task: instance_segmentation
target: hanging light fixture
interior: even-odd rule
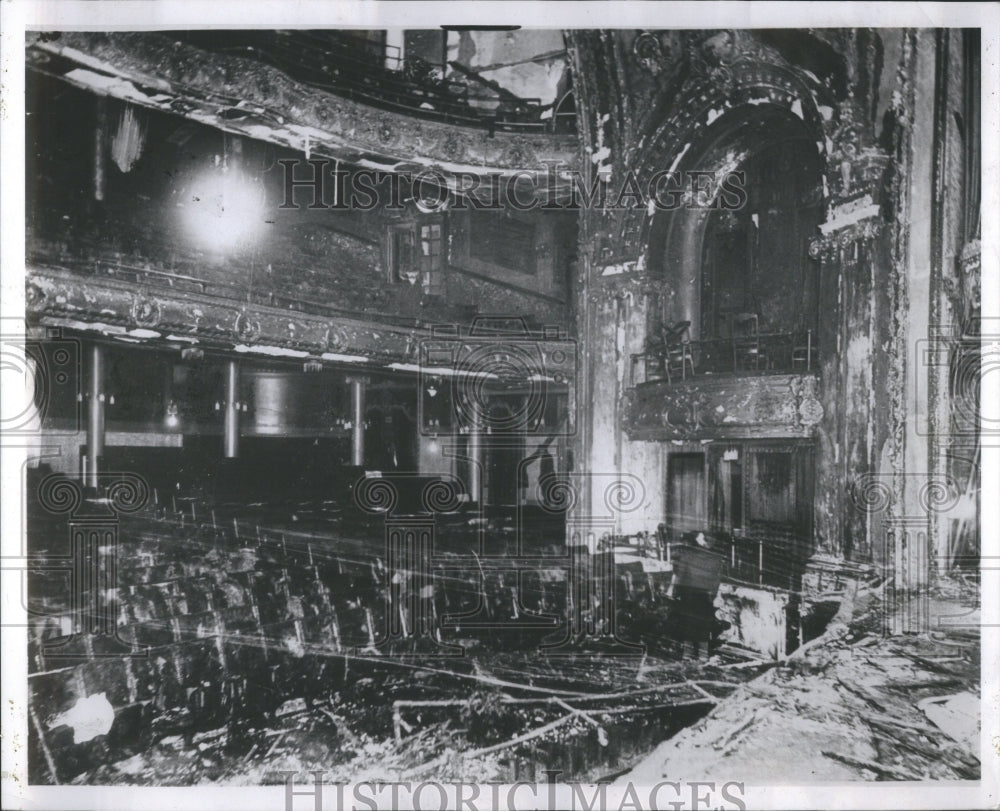
[[[167,428],[174,429],[178,428],[180,425],[179,407],[174,400],[170,400],[166,407],[165,418],[165,424]]]
[[[180,203],[182,224],[192,240],[202,247],[218,253],[250,247],[266,232],[263,227],[266,211],[265,191],[261,178],[253,175],[242,164],[242,141],[238,138],[227,138],[223,145],[223,153],[214,155],[211,166],[185,189]]]

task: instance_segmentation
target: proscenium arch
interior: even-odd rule
[[[782,144],[806,144],[815,151],[820,168],[826,163],[825,136],[783,105],[741,105],[729,110],[712,123],[687,151],[676,170],[685,178],[692,172],[709,172],[719,179],[728,172],[737,171],[760,154]],[[714,208],[684,206],[672,210],[659,210],[649,219],[645,250],[645,266],[650,278],[660,289],[660,302],[649,311],[652,328],[659,319],[670,321],[687,320],[691,322],[693,338],[699,337],[700,323],[701,266],[706,229]],[[718,203],[718,184],[714,203]]]

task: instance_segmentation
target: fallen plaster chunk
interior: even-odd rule
[[[74,743],[83,743],[89,741],[98,736],[107,734],[110,730],[114,719],[114,709],[103,692],[80,698],[73,707],[55,719],[53,726],[67,725],[73,729]]]
[[[968,691],[954,695],[931,697],[918,702],[918,706],[931,722],[951,738],[965,747],[968,752],[978,756],[980,739],[979,719],[980,709],[980,699]]]

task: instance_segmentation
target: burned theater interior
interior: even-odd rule
[[[27,778],[39,786],[260,786],[322,769],[329,781],[457,779],[483,784],[724,779],[764,783],[980,779],[980,383],[981,40],[979,28],[575,29],[443,25],[434,28],[29,30],[25,43],[25,359],[32,405],[22,428],[32,447],[22,474],[27,548]]]

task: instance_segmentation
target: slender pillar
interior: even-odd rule
[[[238,457],[239,431],[239,369],[238,362],[231,360],[227,364],[224,424],[224,456],[229,459]]]
[[[482,485],[483,443],[481,422],[478,414],[474,414],[468,437],[467,455],[469,460],[469,472],[468,483],[470,499],[478,503],[483,503]]]
[[[90,360],[90,378],[88,412],[86,485],[97,488],[99,471],[99,459],[103,454],[105,438],[105,404],[104,381],[104,351],[102,346],[96,344],[91,347]]]
[[[351,452],[351,464],[357,466],[363,466],[365,457],[365,399],[367,379],[362,377],[352,377],[347,379],[350,386],[352,421]]]

